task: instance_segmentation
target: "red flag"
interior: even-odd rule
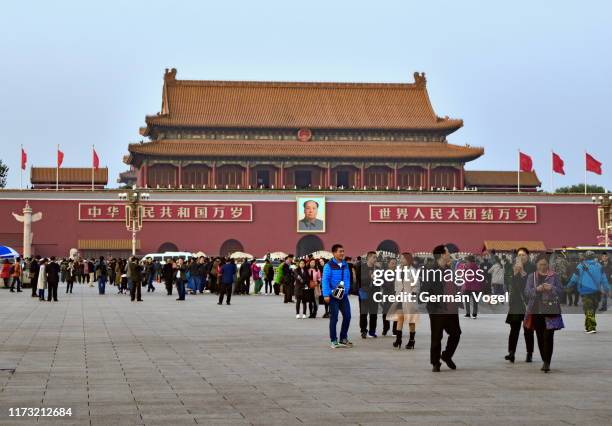
[[[525,172],[532,172],[533,170],[533,164],[532,159],[530,156],[523,153],[519,151],[519,155],[520,171]]]
[[[57,165],[58,169],[62,165],[64,157],[64,153],[63,152],[59,150],[59,148],[58,147],[57,154]]]
[[[93,151],[93,168],[97,170],[99,167],[99,158],[94,148]]]
[[[21,148],[21,169],[24,170],[26,169],[27,159],[27,154],[23,148]]]
[[[602,173],[602,163],[595,159],[594,157],[587,153],[585,153],[586,157],[586,170],[596,174],[601,175]]]
[[[564,162],[560,156],[553,152],[552,155],[552,165],[553,171],[559,174],[565,175],[564,168]]]

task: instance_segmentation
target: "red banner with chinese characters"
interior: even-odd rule
[[[225,221],[232,222],[251,222],[253,218],[253,209],[252,204],[238,203],[201,203],[195,204],[143,203],[143,221],[204,221],[221,222]],[[79,221],[125,221],[126,205],[121,203],[79,203]]]
[[[476,206],[472,205],[410,205],[406,204],[388,205],[371,204],[369,211],[369,222],[407,222],[432,223],[537,223],[537,211],[536,206],[532,205],[513,206],[505,205]]]

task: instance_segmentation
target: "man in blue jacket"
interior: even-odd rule
[[[595,316],[601,295],[603,294],[607,295],[609,288],[607,277],[601,265],[595,258],[594,252],[590,251],[585,253],[585,260],[578,265],[567,286],[568,288],[577,287],[583,302],[583,309],[585,316],[585,332],[591,334],[596,333],[596,320]]]
[[[348,330],[350,325],[351,315],[351,310],[349,301],[350,285],[350,270],[347,263],[344,259],[344,249],[342,245],[335,243],[332,247],[333,258],[324,265],[322,279],[322,292],[325,302],[329,304],[330,316],[330,322],[329,326],[331,345],[332,348],[350,347],[354,344],[348,340]],[[340,334],[340,340],[337,339],[337,330],[338,314],[340,310],[343,317]],[[344,293],[339,297],[337,289],[344,287]]]
[[[237,270],[234,259],[230,259],[221,269],[221,285],[219,291],[219,296],[218,305],[222,305],[224,295],[227,295],[227,299],[226,304],[231,305],[232,285],[233,285]]]

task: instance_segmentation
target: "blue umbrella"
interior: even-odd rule
[[[18,253],[13,249],[7,246],[0,246],[0,259],[7,259],[19,257],[19,253]]]

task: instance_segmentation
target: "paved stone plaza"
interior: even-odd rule
[[[414,424],[610,424],[612,417],[610,397],[612,393],[612,316],[599,316],[600,332],[594,336],[582,333],[582,315],[565,315],[567,329],[557,333],[551,375],[540,372],[540,362],[525,364],[522,356],[514,366],[503,360],[508,330],[502,315],[484,315],[476,321],[462,318],[463,336],[455,359],[459,370],[432,374],[428,360],[429,326],[425,317],[417,331],[416,351],[391,349],[392,337],[364,340],[359,339],[357,309],[354,298],[352,332],[355,348],[334,350],[328,348],[327,319],[295,320],[294,307],[282,304],[280,297],[240,296],[233,298],[231,306],[217,306],[213,295],[188,296],[187,302],[178,303],[160,288],[153,294],[144,293],[144,303],[132,303],[111,287],[105,296],[98,296],[97,289],[75,284],[75,294],[65,295],[60,287],[60,303],[43,303],[29,297],[29,293],[14,294],[0,290],[0,421],[1,425],[38,423],[107,425],[248,424],[371,424],[408,422]],[[72,407],[72,417],[9,418],[9,407]],[[521,336],[519,351],[525,350]]]

